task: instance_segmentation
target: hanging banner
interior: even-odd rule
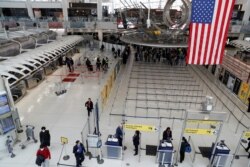
[[[216,134],[216,131],[211,129],[200,129],[186,128],[184,131],[184,133],[191,134],[206,135],[212,135]]]
[[[244,134],[244,138],[250,138],[250,132],[245,132]]]
[[[238,94],[238,96],[244,103],[247,98],[249,89],[249,85],[247,83],[243,82],[241,85],[240,90]]]
[[[68,144],[68,138],[64,137],[61,137],[61,143],[64,144]]]
[[[192,123],[201,124],[205,124],[214,125],[219,123],[219,121],[213,121],[199,120],[187,120],[187,123]]]
[[[124,124],[124,128],[130,130],[137,130],[147,132],[154,132],[158,130],[154,127],[156,126],[145,125],[137,124]]]

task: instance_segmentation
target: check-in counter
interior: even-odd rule
[[[42,82],[45,78],[45,75],[43,67],[42,69],[38,70],[37,72],[25,79],[25,82],[28,89],[34,88],[35,87]]]
[[[12,88],[11,86],[11,92],[13,99],[15,103],[19,101],[19,100],[23,98],[26,93],[26,89],[27,91],[25,84],[25,83],[26,82],[23,81],[19,82],[16,86],[15,84]]]
[[[157,162],[162,165],[166,164],[170,166],[173,165],[174,151],[174,149],[171,141],[170,140],[168,141],[162,140],[161,142],[160,140],[160,145],[158,147],[157,158]]]
[[[112,159],[121,159],[122,157],[122,147],[120,146],[119,145],[118,139],[111,135],[109,135],[109,138],[108,136],[106,143],[105,141],[105,146],[107,154],[107,156],[106,154],[107,158]]]

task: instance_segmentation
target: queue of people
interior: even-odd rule
[[[175,65],[182,65],[182,66],[186,64],[185,62],[186,52],[187,52],[186,49],[182,48],[157,48],[141,46],[135,46],[136,51],[135,54],[135,60],[138,61],[150,62],[159,63],[164,59],[166,63],[172,66]]]

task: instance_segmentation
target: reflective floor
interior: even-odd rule
[[[154,126],[157,130],[150,132],[141,132],[141,150],[137,156],[134,156],[132,137],[135,131],[125,130],[124,144],[127,148],[123,153],[123,160],[107,159],[105,150],[102,151],[104,163],[99,165],[96,158],[89,159],[86,155],[83,165],[91,167],[98,166],[116,167],[129,166],[153,167],[160,166],[156,163],[157,157],[146,155],[146,145],[153,145],[157,146],[166,127],[171,127],[173,134],[173,145],[175,150],[178,150],[183,123],[184,114],[183,109],[199,109],[205,95],[209,95],[213,96],[213,91],[209,90],[197,71],[196,67],[192,68],[188,66],[172,66],[162,63],[154,63],[134,62],[129,59],[126,66],[121,66],[120,71],[108,100],[104,108],[100,105],[100,131],[102,135],[102,143],[104,144],[109,134],[115,134],[116,127],[123,121],[133,124],[142,124]],[[50,161],[50,166],[75,166],[75,160],[72,150],[76,140],[84,140],[84,134],[88,131],[87,122],[87,112],[84,106],[85,101],[90,97],[95,103],[98,98],[101,105],[100,98],[101,92],[111,73],[114,66],[118,60],[112,58],[110,50],[102,54],[110,58],[110,69],[107,73],[87,72],[82,66],[77,66],[77,62],[84,60],[83,55],[89,55],[93,58],[101,54],[99,51],[90,51],[87,49],[81,49],[79,54],[74,55],[75,65],[75,74],[81,74],[75,78],[75,82],[59,82],[63,79],[68,76],[69,72],[66,66],[60,68],[55,72],[49,76],[38,86],[28,91],[27,95],[19,102],[15,105],[18,109],[23,126],[28,125],[36,126],[35,131],[36,138],[38,138],[41,126],[45,126],[50,131],[51,137],[51,145],[50,149],[52,157]],[[203,135],[185,134],[185,138],[190,136],[190,143],[192,147],[192,153],[187,153],[183,163],[177,162],[179,167],[204,167],[208,165],[210,159],[202,157],[200,153],[200,147],[211,147],[212,143],[216,141],[216,135]],[[35,167],[36,152],[39,147],[39,143],[30,143],[23,151],[20,147],[18,142],[14,148],[14,152],[17,156],[11,159],[7,152],[1,152],[0,157],[0,167]],[[226,119],[221,131],[220,140],[224,140],[230,149],[230,153],[234,154],[243,130],[245,130],[241,125],[237,127],[237,121],[232,115]],[[249,162],[248,155],[240,145],[238,154],[242,156],[234,161],[232,167],[247,167]],[[216,99],[217,101],[214,110],[227,112],[220,99]],[[198,128],[211,129],[210,125],[187,124],[188,128]],[[54,93],[63,86],[68,92],[58,96]],[[59,138],[67,137],[69,142],[64,149]],[[25,134],[21,133],[19,138],[22,142],[26,140]],[[93,129],[93,115],[91,115],[90,120],[91,132]],[[98,150],[90,149],[94,157],[98,154]],[[61,158],[65,155],[69,155],[70,159],[65,161]],[[218,127],[216,124],[214,130],[218,131]],[[176,151],[174,159],[174,164],[176,161]],[[228,162],[232,161],[229,156]],[[122,117],[123,113],[127,117]]]

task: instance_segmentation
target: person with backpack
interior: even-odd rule
[[[49,160],[51,159],[51,155],[49,150],[46,146],[46,145],[41,144],[40,147],[41,148],[37,151],[36,156],[37,156],[36,163],[38,166],[49,167]]]
[[[85,148],[82,143],[78,140],[77,139],[76,144],[73,148],[73,153],[75,154],[76,162],[76,167],[78,167],[82,166],[82,162],[83,162],[85,158],[84,154],[85,152]]]
[[[180,149],[180,163],[182,163],[184,161],[185,157],[185,152],[191,152],[191,148],[190,145],[185,137],[182,137],[182,141]]]
[[[134,135],[133,138],[133,144],[135,147],[134,152],[135,150],[134,156],[137,155],[138,155],[138,147],[140,143],[140,131],[138,130],[136,130]]]

